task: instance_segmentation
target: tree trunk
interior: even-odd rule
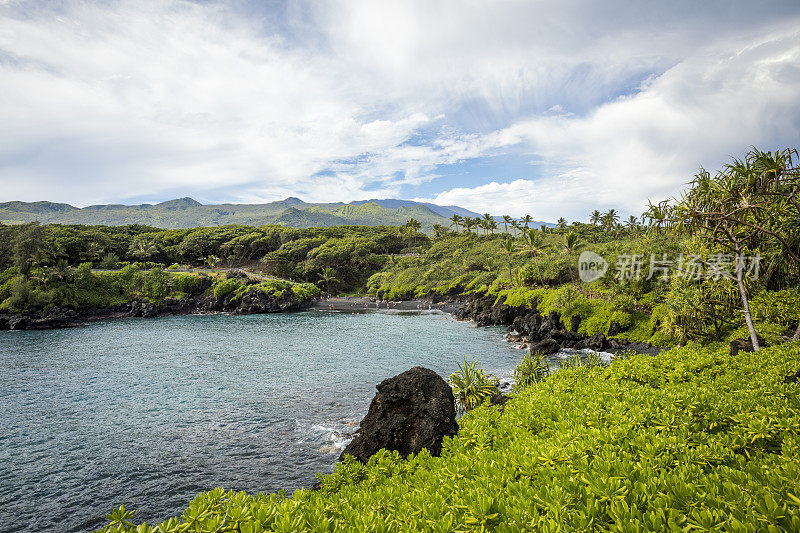
[[[752,321],[752,317],[750,311],[748,298],[743,279],[742,268],[737,268],[737,282],[742,300],[743,312],[750,336],[754,351],[760,350],[760,347],[757,335]]]
[[[544,287],[543,280],[540,270],[538,261],[538,257],[535,255],[534,254],[534,258],[537,270],[538,275],[540,280],[540,284]]]
[[[792,338],[793,341],[800,340],[800,324],[798,324],[798,326],[794,335]]]

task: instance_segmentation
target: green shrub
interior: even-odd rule
[[[538,352],[534,354],[527,354],[517,366],[514,371],[514,377],[515,381],[514,386],[515,392],[542,381],[549,375],[550,369],[544,355]]]
[[[235,291],[244,285],[236,279],[217,279],[213,284],[213,293],[216,298],[222,298],[226,296]]]
[[[463,362],[458,362],[458,369],[449,378],[449,382],[452,388],[458,404],[463,411],[468,411],[490,400],[493,396],[499,392],[497,379],[486,373],[478,366],[475,360],[468,362],[465,356]]]

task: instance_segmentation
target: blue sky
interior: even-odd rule
[[[312,202],[395,197],[459,205],[481,212],[585,220],[593,209],[615,208],[625,214],[640,214],[647,202],[676,195],[700,166],[713,169],[754,145],[764,149],[798,147],[800,138],[800,5],[796,1],[738,2],[488,2],[438,1],[262,2],[111,1],[40,2],[0,0],[0,200],[47,200],[78,204],[154,202],[189,195],[205,203],[271,201],[293,195]]]

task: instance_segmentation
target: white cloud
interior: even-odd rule
[[[487,3],[362,1],[297,4],[293,9],[264,11],[261,3],[236,4],[146,0],[141,2],[72,2],[43,6],[34,2],[0,2],[0,201],[50,199],[82,205],[148,196],[154,198],[192,194],[202,200],[264,201],[294,195],[319,202],[398,195],[439,178],[438,165],[468,163],[478,157],[522,153],[545,172],[543,180],[516,180],[517,176],[485,176],[497,182],[444,192],[436,198],[456,198],[482,212],[495,205],[508,211],[577,216],[591,204],[636,208],[645,197],[667,194],[699,164],[713,165],[750,144],[773,146],[797,139],[797,39],[798,9],[792,2],[696,4],[653,2],[564,3],[560,1]],[[491,192],[494,203],[487,206],[479,198]]]
[[[649,199],[660,200],[677,194],[700,166],[712,169],[720,168],[732,155],[741,155],[751,144],[764,149],[796,147],[800,134],[800,33],[789,32],[755,43],[743,43],[688,59],[649,81],[640,92],[601,106],[586,116],[539,116],[518,122],[503,131],[520,138],[528,149],[543,158],[546,177],[535,181],[519,180],[470,188],[458,188],[438,194],[430,201],[459,203],[464,206],[495,205],[514,215],[530,212],[536,217],[554,220],[560,216],[585,220],[592,209],[618,208],[639,216]]]

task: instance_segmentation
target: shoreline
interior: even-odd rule
[[[438,311],[444,313],[453,315],[463,307],[462,302],[431,302],[417,299],[413,300],[400,300],[394,301],[378,299],[374,297],[362,296],[352,297],[331,297],[314,301],[306,310],[325,312],[363,313],[379,311],[416,312]]]
[[[158,318],[170,316],[179,316],[220,314],[233,316],[249,314],[263,314],[310,311],[351,313],[356,314],[379,311],[411,313],[440,312],[454,316],[464,305],[459,302],[445,302],[433,303],[420,300],[386,301],[370,297],[359,296],[355,297],[333,297],[295,305],[278,305],[266,310],[255,312],[244,312],[238,309],[227,311],[210,309],[196,301],[173,301],[167,300],[161,303],[154,303],[138,300],[109,307],[93,308],[77,311],[69,309],[55,308],[41,315],[30,313],[0,314],[0,331],[48,330],[80,327],[92,322],[130,318]]]

